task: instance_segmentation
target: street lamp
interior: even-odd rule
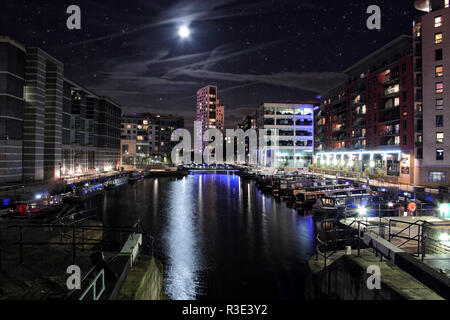
[[[363,206],[359,206],[358,209],[358,214],[360,217],[364,217],[365,215],[366,219],[366,224],[368,224],[367,209],[367,208]]]
[[[442,218],[447,218],[450,214],[450,203],[443,203],[439,205],[439,213]]]

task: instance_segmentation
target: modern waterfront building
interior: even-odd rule
[[[447,30],[445,21],[450,21],[449,0],[417,0],[414,5],[423,12],[413,23],[413,37],[401,36],[365,58],[345,71],[348,77],[348,82],[325,94],[321,106],[315,117],[316,127],[315,138],[316,164],[318,168],[344,172],[363,173],[377,175],[388,181],[430,187],[450,185],[450,132],[445,123],[450,117],[450,109],[446,107],[449,99],[449,75],[446,71],[450,68],[450,42],[446,40]]]
[[[416,1],[416,7],[424,13],[414,23],[413,31],[414,43],[414,57],[415,113],[416,130],[415,135],[416,150],[415,173],[415,183],[419,185],[435,186],[450,185],[450,58],[450,9],[448,0],[432,1]]]
[[[412,40],[410,36],[403,35],[359,61],[345,71],[348,78],[347,82],[325,94],[320,109],[316,114],[315,119],[316,124],[315,147],[316,154],[315,161],[316,167],[338,171],[374,174],[379,174],[401,183],[414,183],[414,105]]]
[[[169,159],[169,155],[176,143],[171,141],[171,136],[173,131],[184,127],[184,118],[180,116],[148,113],[134,114],[122,115],[121,134],[121,157],[122,165],[131,165],[133,166],[151,163],[153,161],[163,161]]]
[[[109,99],[98,96],[64,77],[64,64],[39,48],[28,48],[6,36],[0,36],[0,184],[15,182],[30,182],[57,179],[65,175],[80,174],[117,167],[120,153],[120,106]]]
[[[314,146],[313,136],[314,132],[314,110],[319,103],[314,102],[288,102],[277,103],[262,103],[257,110],[256,121],[258,129],[263,129],[265,133],[264,139],[265,146],[258,145],[258,164],[265,167],[288,168],[293,168],[304,167],[312,163]]]
[[[121,109],[119,105],[110,99],[98,96],[94,93],[70,80],[64,79],[63,87],[62,136],[62,151],[61,172],[63,176],[87,173],[95,171],[107,171],[118,168],[118,163],[120,152],[120,119]]]
[[[196,119],[196,121],[202,122],[201,123],[201,137],[198,137],[198,141],[202,141],[202,138],[206,130],[211,129],[219,129],[224,135],[225,123],[225,109],[224,105],[220,104],[220,101],[218,97],[218,86],[209,85],[202,88],[197,91]],[[205,147],[208,143],[203,141],[202,146],[202,150],[196,150],[197,153],[201,153]],[[195,134],[200,134],[199,132]]]

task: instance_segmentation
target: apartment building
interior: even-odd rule
[[[258,129],[263,129],[265,134],[264,138],[265,146],[258,145],[258,164],[265,167],[288,168],[293,168],[304,167],[312,163],[314,146],[314,109],[320,104],[316,102],[288,102],[277,103],[262,103],[257,110],[256,123]]]
[[[0,183],[45,181],[72,175],[98,171],[117,167],[120,153],[120,105],[107,98],[99,96],[68,79],[64,75],[64,64],[39,48],[28,48],[6,36],[0,36]]]
[[[148,164],[152,161],[164,161],[176,143],[171,141],[172,132],[180,128],[184,128],[184,118],[180,116],[148,113],[135,113],[133,114],[122,115],[121,134],[121,146],[122,152],[121,160],[123,165],[134,165]]]
[[[448,0],[433,1],[416,1],[416,8],[422,11],[422,15],[415,20],[413,29],[414,45],[414,57],[415,113],[416,130],[415,135],[416,151],[415,174],[415,183],[419,185],[434,186],[450,185],[450,9]]]
[[[316,128],[315,165],[319,168],[339,171],[362,172],[383,175],[401,183],[414,183],[414,108],[412,40],[410,36],[402,35],[351,66],[345,72],[348,78],[347,82],[330,91],[323,96],[321,107],[315,116]]]
[[[207,129],[219,129],[224,135],[225,125],[225,107],[220,102],[218,95],[218,86],[209,85],[202,88],[197,91],[196,120],[197,121],[201,122],[201,132],[195,133],[202,136],[197,137],[198,141],[202,141],[203,136]],[[196,150],[197,153],[202,153],[205,146],[209,144],[203,140],[202,145],[202,150]],[[198,149],[199,146],[195,147]]]

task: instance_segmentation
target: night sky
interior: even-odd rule
[[[0,12],[0,34],[8,35],[28,46],[38,46],[65,63],[65,76],[98,93],[111,97],[123,105],[123,112],[155,112],[184,115],[189,128],[195,116],[196,90],[207,84],[219,85],[219,97],[226,108],[226,127],[232,127],[246,113],[253,110],[262,102],[313,99],[320,93],[334,86],[342,80],[342,70],[401,34],[411,34],[412,22],[416,14],[412,0],[356,0],[352,1],[296,0],[249,1],[245,0],[131,0],[125,1],[75,0],[71,1],[3,0]],[[66,8],[73,3],[80,6],[82,14],[82,30],[68,30],[66,26]],[[382,8],[382,31],[366,29],[367,7],[374,3]],[[178,37],[178,27],[188,24],[192,34],[187,40]]]

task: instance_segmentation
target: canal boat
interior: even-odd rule
[[[104,184],[105,189],[109,190],[114,189],[118,187],[120,187],[128,183],[128,178],[126,177],[118,177],[118,178],[107,180]]]
[[[131,184],[135,183],[135,182],[140,180],[144,178],[142,173],[140,172],[134,172],[128,176],[128,182]]]
[[[53,196],[37,197],[35,199],[31,200],[14,202],[11,207],[8,211],[8,216],[13,219],[28,218],[42,218],[50,216],[58,213],[62,209],[64,204],[62,195]]]
[[[390,201],[395,201],[392,195],[386,193],[372,192],[368,193],[367,193],[345,195],[339,194],[328,195],[324,197],[319,198],[312,209],[312,213],[315,218],[320,216],[327,217],[337,217],[335,218],[357,216],[359,208],[363,207],[366,208],[366,215],[369,216],[373,213],[377,215],[388,207],[388,203],[391,202],[395,207],[395,202]]]
[[[365,193],[366,189],[362,188],[350,188],[346,186],[347,188],[343,189],[339,188],[335,189],[324,189],[309,191],[311,190],[306,190],[294,191],[295,200],[293,206],[294,208],[299,210],[304,209],[312,209],[319,199],[329,196],[347,196],[360,195]]]
[[[103,183],[100,183],[96,184],[85,184],[84,186],[80,187],[76,187],[69,193],[63,198],[64,201],[70,203],[74,203],[83,202],[88,200],[96,196],[99,196],[104,194],[105,190],[104,184]]]

